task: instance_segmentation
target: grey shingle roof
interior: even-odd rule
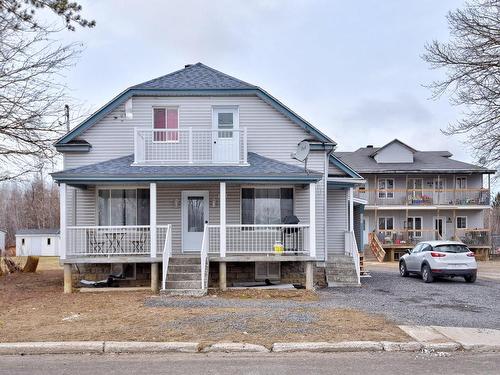
[[[60,230],[56,228],[51,228],[47,229],[19,229],[16,231],[16,235],[50,235],[59,234]]]
[[[447,151],[414,151],[414,163],[377,163],[372,156],[379,148],[373,147],[368,148],[364,147],[352,152],[334,152],[336,156],[352,168],[361,174],[366,173],[428,173],[435,172],[446,173],[467,172],[490,173],[495,173],[495,171],[475,165],[451,159],[452,154]]]
[[[99,163],[58,172],[51,174],[56,181],[82,181],[101,181],[108,180],[131,181],[174,181],[209,180],[243,180],[247,181],[256,180],[273,180],[308,181],[321,179],[321,174],[317,172],[306,173],[303,167],[288,164],[250,152],[247,158],[248,166],[158,166],[132,166],[135,156],[131,155]]]
[[[151,89],[174,90],[213,89],[254,89],[257,87],[233,77],[200,63],[196,63],[183,69],[174,72],[131,87],[133,89]]]

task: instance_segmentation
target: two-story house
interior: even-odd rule
[[[361,174],[366,181],[365,185],[355,189],[355,198],[365,201],[360,240],[365,245],[369,245],[378,257],[395,260],[416,242],[424,240],[445,239],[461,240],[477,253],[479,257],[486,258],[491,247],[489,229],[485,225],[485,217],[490,211],[490,175],[496,171],[452,159],[452,154],[447,151],[419,151],[396,139],[381,147],[368,146],[352,152],[334,152],[337,157]]]
[[[65,272],[65,292],[71,292],[72,284],[83,278],[93,280],[104,278],[110,273],[121,274],[122,284],[139,285],[150,282],[154,292],[159,288],[172,294],[205,294],[208,285],[218,285],[223,289],[230,285],[267,279],[300,284],[312,289],[314,283],[336,285],[343,282],[359,284],[359,261],[354,229],[354,209],[353,188],[364,181],[356,172],[332,154],[336,143],[264,90],[198,63],[175,72],[128,88],[60,139],[54,146],[63,154],[63,170],[51,175],[59,183],[61,205],[60,256]]]

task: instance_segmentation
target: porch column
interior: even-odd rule
[[[72,265],[70,264],[65,263],[64,266],[64,294],[68,294],[72,293]]]
[[[159,292],[159,263],[155,262],[151,264],[151,290],[154,294]]]
[[[220,182],[220,254],[221,258],[226,256],[226,182]]]
[[[219,265],[219,288],[223,291],[227,290],[227,275],[226,262],[220,262]]]
[[[354,219],[353,214],[354,216],[353,205],[353,189],[351,186],[349,189],[349,231],[353,231],[354,229]]]
[[[305,284],[306,290],[313,290],[314,288],[314,277],[313,266],[313,262],[306,262],[305,264],[306,282],[306,286]]]
[[[60,207],[60,238],[59,251],[60,259],[62,260],[66,259],[67,248],[66,233],[67,220],[66,203],[66,199],[67,187],[66,183],[60,183],[59,187],[60,193],[59,191]]]
[[[309,222],[310,226],[309,231],[309,250],[311,258],[316,256],[316,205],[315,207],[316,201],[316,183],[310,183],[309,186]]]
[[[150,254],[152,258],[157,256],[157,247],[156,249],[157,241],[157,225],[156,221],[157,217],[156,211],[157,207],[157,198],[156,183],[150,183],[150,242]]]

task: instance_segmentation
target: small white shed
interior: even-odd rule
[[[5,249],[5,245],[6,233],[5,231],[0,229],[0,254],[2,254]]]
[[[16,232],[16,256],[28,256],[32,255],[37,256],[59,256],[59,229],[21,229]]]

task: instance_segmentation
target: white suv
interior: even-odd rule
[[[406,277],[411,273],[420,274],[423,280],[427,283],[433,282],[435,277],[453,276],[463,276],[466,282],[471,283],[475,282],[477,273],[477,265],[474,253],[464,244],[460,242],[450,241],[427,241],[418,243],[415,248],[400,258],[399,265],[400,276]]]

